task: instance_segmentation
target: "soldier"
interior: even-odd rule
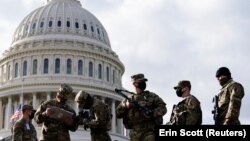
[[[129,134],[130,138],[130,141],[154,141],[155,139],[155,133],[154,129],[157,124],[156,121],[165,115],[167,111],[166,104],[158,95],[152,92],[144,90],[146,89],[146,83],[147,79],[145,77],[144,79],[144,74],[139,73],[132,76],[131,75],[132,81],[132,83],[135,89],[135,93],[128,96],[135,102],[130,102],[126,99],[125,99],[117,106],[116,111],[116,117],[119,118],[123,118],[123,122],[125,126],[127,129],[131,129]],[[140,106],[141,107],[145,107],[145,109],[152,109],[152,112],[143,111],[132,103],[137,102]]]
[[[176,90],[177,97],[182,97],[183,99],[176,105],[172,112],[170,119],[170,124],[175,125],[201,125],[202,123],[202,111],[201,109],[199,100],[194,96],[190,94],[191,89],[191,85],[190,81],[186,80],[181,80],[183,81],[179,81],[178,85],[173,88]]]
[[[90,128],[91,140],[92,141],[111,141],[111,137],[109,136],[108,132],[111,128],[111,117],[112,119],[111,111],[107,104],[106,104],[100,100],[95,97],[93,97],[88,93],[84,91],[79,91],[76,96],[75,99],[75,100],[78,104],[80,119],[79,125],[83,124],[85,129]]]
[[[218,117],[217,121],[219,125],[240,125],[239,117],[241,104],[242,99],[244,95],[244,89],[242,85],[239,83],[232,80],[231,74],[228,68],[226,67],[221,67],[217,70],[216,75],[217,80],[218,78],[219,83],[222,87],[220,92],[218,95]]]
[[[36,130],[31,121],[33,121],[32,120],[34,116],[34,112],[35,114],[33,107],[30,105],[23,105],[22,108],[22,117],[18,120],[15,123],[13,127],[13,132],[12,141],[37,141],[37,134]]]
[[[63,141],[70,141],[69,129],[71,131],[76,131],[78,127],[77,123],[76,122],[72,122],[68,123],[58,118],[62,116],[55,117],[55,113],[53,116],[53,112],[58,112],[64,111],[64,113],[70,113],[75,116],[76,114],[74,110],[68,105],[66,104],[67,98],[71,95],[73,91],[72,87],[67,84],[62,84],[59,89],[56,95],[56,98],[51,100],[46,101],[41,104],[37,110],[35,114],[35,121],[39,124],[43,123],[40,141],[50,141],[54,140]],[[66,118],[69,119],[66,121],[75,121],[70,118]],[[55,110],[53,111],[53,109],[57,109]],[[60,115],[62,114],[58,114],[56,115]]]

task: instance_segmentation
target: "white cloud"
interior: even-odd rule
[[[36,0],[21,0],[23,6],[27,9],[34,8],[34,5],[39,3],[41,3]],[[46,0],[44,0],[44,1],[45,1]]]

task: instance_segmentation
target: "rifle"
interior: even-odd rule
[[[166,125],[176,125],[176,122],[174,118],[174,113],[176,106],[177,105],[173,105],[173,106],[170,118],[169,122],[166,123]]]
[[[219,111],[218,106],[218,97],[216,94],[213,99],[214,104],[215,102],[214,106],[214,110],[212,110],[213,118],[215,122],[215,125],[219,125],[218,118]]]
[[[143,112],[144,115],[148,117],[152,117],[154,112],[154,110],[150,108],[140,106],[137,102],[133,100],[126,95],[122,93],[122,91],[125,92],[132,94],[135,94],[132,92],[130,92],[126,90],[116,89],[115,90],[116,94],[117,93],[126,99],[135,106],[135,109],[136,107],[139,111]]]

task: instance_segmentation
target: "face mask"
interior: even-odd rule
[[[30,116],[29,114],[29,118],[31,121],[34,117],[34,115],[36,111],[34,110],[33,109]]]
[[[144,82],[139,82],[138,84],[138,88],[142,90],[145,90],[146,86],[146,83]]]
[[[224,77],[226,78],[221,78],[223,79],[219,80],[220,85],[223,86],[231,79],[227,77]]]
[[[176,92],[177,96],[180,97],[182,96],[183,92],[182,93],[181,89],[177,89]]]

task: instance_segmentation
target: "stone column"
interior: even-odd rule
[[[37,109],[37,95],[36,94],[38,93],[34,92],[32,94],[32,105],[35,110]],[[36,128],[37,124],[34,120],[33,121],[32,119],[32,123]]]
[[[125,135],[125,130],[126,130],[122,121],[124,120],[120,119],[119,122],[119,123],[121,126],[120,125],[121,129],[121,134],[124,135]]]
[[[32,105],[34,109],[37,109],[37,102],[36,98],[37,100],[36,92],[32,93],[32,99],[33,97],[32,102],[33,105]]]
[[[23,95],[23,87],[24,79],[22,79],[21,82],[21,93],[19,99],[19,104],[24,104]]]
[[[3,119],[3,112],[2,103],[2,99],[0,97],[0,129],[2,129],[3,125],[3,121],[2,123]]]
[[[50,100],[51,98],[51,92],[47,92],[47,100]]]
[[[116,119],[115,106],[115,100],[112,100],[112,108],[111,106],[112,110],[112,116],[113,114],[112,123],[112,131],[111,129],[112,133],[116,133]]]
[[[11,116],[11,111],[12,99],[10,95],[8,98],[8,103],[6,111],[6,119],[5,117],[6,120],[5,121],[6,125],[5,123],[6,127],[4,128],[9,129],[10,128],[10,124],[9,120]]]

